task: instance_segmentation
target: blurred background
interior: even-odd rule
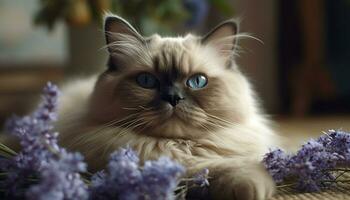
[[[0,124],[12,113],[26,114],[37,101],[43,85],[48,81],[58,83],[71,78],[90,75],[105,70],[107,54],[104,48],[104,37],[102,29],[102,14],[106,11],[110,11],[127,19],[145,36],[156,32],[169,36],[191,32],[203,34],[222,20],[234,17],[241,19],[241,32],[247,32],[263,41],[263,44],[255,40],[242,40],[239,44],[242,48],[241,56],[237,59],[241,68],[253,83],[260,97],[264,108],[276,122],[276,127],[285,137],[293,139],[291,144],[299,143],[309,137],[316,136],[329,129],[339,129],[350,130],[350,0],[307,0],[272,0],[268,1],[252,0],[0,0]]]

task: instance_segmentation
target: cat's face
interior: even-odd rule
[[[245,115],[250,112],[250,90],[247,81],[235,67],[233,60],[234,37],[236,33],[236,25],[232,22],[227,22],[220,25],[204,38],[189,35],[177,38],[163,38],[157,35],[147,38],[143,38],[125,21],[116,17],[107,17],[106,22],[106,37],[110,54],[109,69],[100,76],[91,99],[90,114],[91,120],[99,124],[122,127],[126,129],[131,129],[138,133],[162,137],[183,138],[199,137],[204,134],[209,134],[219,128],[236,124],[245,120]]]

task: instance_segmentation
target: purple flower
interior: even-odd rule
[[[339,156],[339,160],[341,160],[345,164],[350,165],[350,134],[346,132],[339,130],[330,130],[330,131],[319,138],[318,141],[324,145],[327,150],[327,151],[337,153]]]
[[[131,148],[125,148],[115,152],[111,156],[108,166],[108,172],[98,172],[92,177],[91,192],[91,199],[106,199],[117,198],[122,200],[155,199],[173,199],[175,190],[179,181],[179,178],[184,174],[184,168],[178,164],[165,157],[160,158],[154,161],[146,161],[142,168],[139,164],[139,159],[136,153]]]
[[[57,86],[49,83],[45,86],[42,98],[42,102],[37,109],[31,115],[20,118],[15,116],[8,121],[5,126],[8,132],[19,137],[22,149],[6,166],[8,174],[7,178],[3,183],[8,194],[5,194],[7,198],[24,198],[24,188],[29,188],[26,193],[28,199],[88,199],[87,187],[80,177],[79,172],[86,172],[86,165],[83,161],[83,157],[77,153],[69,153],[64,149],[59,147],[57,143],[58,133],[53,131],[52,122],[56,120],[57,103],[59,92]]]
[[[334,179],[330,172],[327,172],[327,169],[331,169],[334,168],[339,160],[339,155],[336,153],[327,151],[327,148],[321,143],[315,140],[311,140],[303,145],[296,155],[292,157],[289,163],[289,168],[292,174],[299,176],[299,180],[297,186],[298,189],[302,191],[319,191],[324,185],[323,181],[330,181]]]
[[[108,184],[112,187],[112,191],[117,192],[119,199],[138,199],[140,195],[142,195],[140,184],[142,183],[142,175],[140,169],[139,171],[138,159],[135,152],[129,148],[127,149],[122,149],[112,154],[108,165],[109,177]]]
[[[135,151],[134,151],[129,147],[125,148],[121,148],[119,151],[115,151],[115,152],[111,154],[110,163],[125,161],[131,162],[137,164],[138,164],[139,160],[138,156]]]
[[[288,176],[289,170],[287,166],[287,164],[289,160],[289,155],[286,154],[283,150],[279,149],[275,149],[266,154],[263,160],[263,163],[277,184],[281,182]]]
[[[16,116],[13,117],[8,120],[5,126],[5,128],[9,133],[13,134],[19,138],[22,149],[21,153],[26,161],[22,161],[27,163],[27,167],[35,169],[40,169],[48,160],[52,154],[51,150],[58,151],[58,147],[57,142],[58,133],[52,132],[53,127],[52,122],[56,119],[57,101],[59,93],[57,86],[49,83],[44,87],[44,92],[42,98],[43,100],[36,111],[30,115],[21,118]]]
[[[81,155],[76,153],[74,154],[67,153],[63,153],[58,160],[52,159],[40,172],[40,183],[29,188],[27,195],[27,199],[33,199],[44,200],[48,199],[59,200],[63,200],[67,199],[72,200],[80,200],[88,199],[88,193],[87,186],[82,180],[80,176],[79,172],[85,172],[86,168],[85,162],[83,163]]]
[[[109,190],[112,189],[107,181],[107,174],[103,171],[98,171],[100,172],[96,172],[91,178],[91,185],[89,189],[90,191],[90,199],[93,200],[116,199],[117,199],[117,195],[115,191]]]
[[[173,193],[177,186],[179,182],[179,178],[182,176],[185,171],[184,167],[172,161],[167,157],[162,157],[155,161],[146,161],[142,172],[143,180],[142,188],[149,198],[150,199],[160,200],[165,199],[173,199]]]
[[[205,168],[207,169],[204,169],[198,173],[194,175],[193,181],[195,185],[197,185],[201,187],[209,186],[208,175],[209,177],[209,169]]]
[[[342,131],[336,131],[332,130],[315,140],[311,140],[304,144],[296,154],[292,155],[286,155],[283,151],[279,149],[266,154],[263,161],[267,169],[274,179],[276,183],[280,183],[289,178],[293,178],[296,179],[296,188],[301,191],[305,191],[309,192],[318,191],[324,188],[331,186],[331,184],[335,179],[331,171],[333,169],[340,165],[349,165],[350,161],[349,159],[350,151],[350,134]]]

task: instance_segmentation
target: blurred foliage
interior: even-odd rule
[[[102,15],[106,12],[111,12],[119,15],[129,20],[146,35],[155,32],[168,34],[177,27],[185,25],[193,27],[201,23],[207,16],[209,7],[215,9],[220,13],[227,16],[232,15],[233,10],[228,0],[40,0],[40,8],[35,18],[35,23],[39,25],[44,25],[50,30],[54,27],[57,21],[63,20],[68,24],[74,26],[83,26],[95,21],[99,23],[102,22]]]

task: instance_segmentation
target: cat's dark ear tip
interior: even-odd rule
[[[237,34],[239,30],[239,24],[238,20],[234,19],[230,19],[230,20],[225,21],[222,23],[226,23],[230,25],[231,26],[234,33],[235,34]]]
[[[120,16],[109,13],[106,13],[104,16],[104,30],[107,32],[119,33],[132,34],[132,35],[137,37],[142,38],[142,37],[138,32],[128,21],[121,17]]]
[[[207,34],[202,37],[202,43],[205,43],[209,41],[217,36],[221,37],[226,36],[235,35],[238,33],[239,25],[239,20],[237,19],[230,19],[220,23],[212,29]]]
[[[105,13],[103,18],[104,24],[104,28],[105,30],[108,29],[111,24],[117,22],[122,22],[126,21],[122,18],[118,16],[111,13]]]
[[[226,26],[226,27],[229,26],[232,30],[232,34],[237,34],[239,31],[239,19],[233,19],[233,18],[222,22],[213,29],[218,29],[218,28]]]

